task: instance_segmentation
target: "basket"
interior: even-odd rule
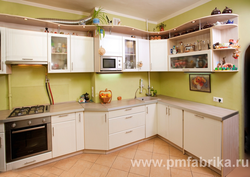
[[[112,91],[111,90],[107,90],[107,87],[105,90],[101,90],[99,93],[99,98],[102,104],[107,104],[111,102],[112,98]],[[108,96],[109,95],[111,96]]]

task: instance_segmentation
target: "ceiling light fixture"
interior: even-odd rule
[[[176,28],[173,30],[176,31]]]
[[[191,21],[191,23],[195,23],[197,21]]]
[[[29,20],[26,18],[24,18],[24,20]]]
[[[134,30],[136,29],[131,29]]]
[[[84,28],[85,28],[85,25],[81,26]]]

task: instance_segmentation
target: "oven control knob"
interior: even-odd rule
[[[41,121],[44,123],[47,121],[44,119]]]
[[[12,126],[12,128],[15,128],[16,127],[16,123],[13,123]]]
[[[28,125],[31,125],[31,121],[28,121]]]

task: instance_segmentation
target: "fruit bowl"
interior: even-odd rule
[[[107,89],[107,87],[105,90],[101,90],[99,93],[99,98],[102,104],[106,104],[111,102],[112,98],[112,91]]]

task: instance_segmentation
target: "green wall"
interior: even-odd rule
[[[189,89],[189,74],[183,73],[160,73],[161,92],[162,94],[174,97],[217,106],[235,110],[238,110],[240,114],[240,157],[243,157],[243,147],[244,133],[243,135],[244,127],[243,102],[243,78],[244,54],[247,48],[250,44],[250,32],[249,30],[250,26],[248,22],[250,14],[250,0],[242,0],[238,1],[234,0],[213,0],[205,4],[182,14],[166,21],[163,23],[167,24],[167,29],[175,28],[176,27],[191,20],[210,15],[213,9],[216,7],[222,11],[227,6],[233,9],[233,13],[238,14],[239,16],[239,34],[241,49],[241,54],[239,58],[239,72],[235,73],[211,73],[211,93],[206,93],[191,91]],[[219,103],[213,102],[213,96],[219,97],[223,97],[223,104]]]
[[[7,89],[8,89],[7,85],[8,85],[7,75],[0,75],[0,110],[4,110],[8,109],[8,93]]]

